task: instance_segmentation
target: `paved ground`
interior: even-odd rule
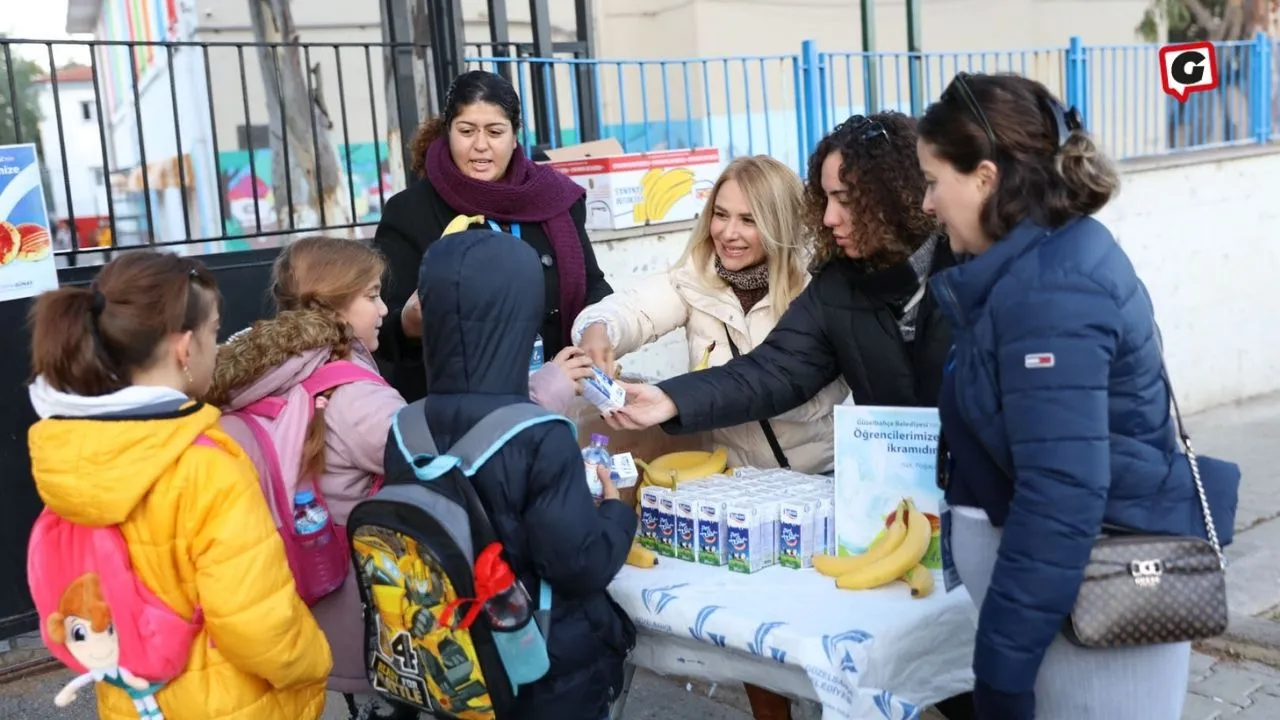
[[[1240,494],[1236,542],[1229,551],[1232,563],[1228,576],[1231,611],[1266,619],[1264,632],[1257,632],[1258,622],[1228,637],[1215,650],[1237,651],[1265,645],[1274,665],[1280,666],[1280,650],[1275,623],[1280,612],[1280,478],[1280,465],[1272,458],[1280,432],[1280,393],[1239,405],[1212,410],[1187,419],[1198,452],[1234,460],[1242,465],[1245,477]],[[1280,670],[1258,663],[1198,653],[1193,656],[1188,697],[1182,720],[1280,720]],[[747,720],[744,695],[738,688],[691,685],[641,672],[637,676],[627,707],[626,720]],[[0,720],[89,720],[97,716],[87,692],[74,706],[61,710],[54,707],[51,699],[70,676],[64,671],[0,684]],[[0,670],[40,653],[38,640],[29,637],[0,642]],[[343,720],[346,706],[333,694],[325,720]],[[817,715],[803,710],[796,720],[817,720]]]
[[[1220,660],[1206,655],[1193,655],[1190,690],[1183,712],[1182,720],[1277,720],[1280,716],[1280,671],[1261,664]]]

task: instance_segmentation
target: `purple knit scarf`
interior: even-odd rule
[[[480,215],[499,223],[539,223],[553,248],[559,279],[559,307],[563,342],[570,345],[572,323],[586,304],[586,274],[584,254],[578,229],[569,212],[572,205],[585,195],[585,190],[560,172],[529,160],[520,146],[516,147],[504,177],[494,182],[477,180],[462,173],[452,159],[447,138],[443,137],[431,143],[426,154],[426,172],[437,194],[452,208],[461,214]]]

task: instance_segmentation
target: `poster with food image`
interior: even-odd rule
[[[931,541],[921,564],[933,570],[941,569],[939,503],[942,497],[936,478],[936,458],[940,421],[936,408],[887,407],[842,405],[834,408],[835,497],[834,514],[838,553],[844,556],[862,554],[888,533],[898,515],[900,506],[909,503],[924,514],[931,526]]]
[[[0,302],[30,297],[58,286],[58,280],[39,161],[34,144],[0,145]]]

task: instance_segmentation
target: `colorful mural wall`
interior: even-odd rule
[[[272,154],[268,148],[254,150],[251,166],[249,151],[224,151],[219,153],[220,185],[226,210],[225,233],[231,237],[257,234],[259,219],[263,233],[278,229],[278,220],[275,213],[272,179]],[[350,163],[339,190],[349,204],[354,193],[354,215],[358,223],[376,223],[381,216],[382,199],[394,193],[390,173],[386,143],[352,143],[350,147]],[[340,165],[347,166],[347,146],[339,144],[336,148]]]
[[[97,35],[98,39],[147,43],[157,43],[178,39],[178,13],[177,0],[104,0]],[[130,104],[132,100],[132,75],[130,63],[130,53],[136,63],[137,78],[141,78],[164,57],[164,48],[147,44],[127,46],[99,46],[99,62],[106,78],[104,91],[108,107],[113,111],[122,104]]]

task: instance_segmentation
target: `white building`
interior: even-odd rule
[[[92,245],[99,222],[109,216],[104,168],[104,155],[91,69],[85,66],[73,65],[58,69],[54,74],[37,78],[33,81],[39,87],[40,133],[43,161],[50,181],[49,194],[52,199],[51,215],[56,223],[76,217],[77,240],[81,246]]]

